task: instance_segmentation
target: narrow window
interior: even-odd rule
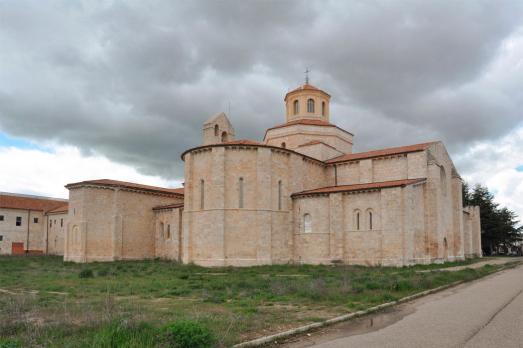
[[[16,217],[16,226],[21,226],[22,222],[22,217]]]
[[[280,179],[278,182],[278,210],[282,210],[282,182]]]
[[[312,99],[308,99],[307,102],[307,112],[310,113],[314,113],[314,100]]]
[[[241,176],[239,179],[239,208],[243,208],[244,206],[244,180]]]
[[[227,132],[223,131],[225,132],[222,132],[221,138],[221,142],[223,143],[228,141],[227,134]]]
[[[312,228],[311,215],[307,213],[306,215],[305,213],[303,219],[304,233],[310,233],[312,232]]]
[[[322,102],[322,116],[325,116],[326,114],[326,103],[324,102]]]
[[[4,236],[0,235],[0,241],[3,241],[3,237]]]
[[[36,217],[33,218],[34,223],[38,223],[39,221],[40,220]]]
[[[293,114],[296,115],[299,113],[299,104],[298,100],[294,100],[293,105]]]
[[[164,223],[162,222],[160,222],[159,229],[161,239],[165,239],[164,236]]]
[[[167,239],[170,239],[171,237],[170,224],[168,224],[167,227]]]
[[[204,180],[200,180],[200,209],[203,210],[204,208],[205,190],[205,184]]]
[[[284,142],[282,142],[281,145],[282,148],[286,148],[286,143]]]
[[[73,216],[75,216],[76,210],[77,209],[73,208]]]
[[[373,216],[372,212],[369,212],[369,229],[372,230],[373,228]]]
[[[49,227],[52,227],[52,220],[49,220]]]
[[[60,226],[63,227],[63,218],[61,218],[60,222]]]
[[[356,230],[360,230],[360,214],[358,211],[356,214]]]
[[[0,215],[0,221],[4,221],[4,215]]]
[[[214,135],[217,136],[219,135],[219,126],[216,124],[214,128]]]

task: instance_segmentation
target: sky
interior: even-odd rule
[[[108,178],[176,188],[183,182],[182,152],[201,143],[201,124],[212,115],[225,110],[235,127],[237,138],[262,140],[265,129],[284,122],[284,93],[303,83],[305,68],[311,69],[310,82],[331,94],[331,121],[355,134],[355,152],[442,139],[463,178],[472,185],[480,182],[496,194],[497,201],[523,216],[523,1],[378,1],[50,1],[0,0],[0,191],[67,197],[66,183],[97,178]]]

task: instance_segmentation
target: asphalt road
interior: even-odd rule
[[[519,267],[501,272],[471,283],[466,284],[401,305],[389,311],[353,321],[299,338],[284,345],[286,347],[344,348],[349,347],[480,347],[523,347],[523,265]]]

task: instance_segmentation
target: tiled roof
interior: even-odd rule
[[[333,163],[349,161],[378,157],[398,154],[414,152],[426,150],[430,146],[436,142],[427,142],[429,143],[424,143],[412,145],[397,147],[383,149],[364,152],[358,153],[346,154],[326,161],[326,163]]]
[[[371,183],[360,184],[346,185],[325,187],[311,190],[308,190],[292,194],[291,197],[297,197],[306,195],[332,193],[345,192],[365,190],[374,189],[378,189],[395,187],[411,185],[413,184],[422,182],[426,180],[424,177],[419,179],[410,179],[390,181]]]
[[[308,146],[321,144],[334,149],[337,150],[336,148],[324,142],[316,140],[313,140],[308,142],[297,146],[298,147],[303,147]]]
[[[241,139],[243,140],[236,140],[225,142],[221,143],[223,144],[228,145],[264,145],[258,142],[246,139]]]
[[[47,214],[51,214],[66,213],[68,212],[68,203],[67,203],[63,205],[51,210],[47,211]]]
[[[97,180],[90,180],[74,183],[69,184],[64,187],[69,188],[81,187],[87,185],[94,185],[125,188],[134,189],[145,191],[171,194],[180,195],[184,194],[184,188],[167,188],[145,185],[128,182],[106,179],[101,179]]]
[[[32,196],[20,195],[12,194],[0,193],[0,208],[17,209],[28,210],[43,211],[45,212],[54,209],[58,207],[63,206],[66,200],[55,199],[51,198]]]
[[[330,95],[324,91],[312,85],[308,84],[304,84],[290,91],[286,94],[285,99],[286,99],[289,94],[300,91],[305,90],[311,90],[320,91],[326,94],[330,97]]]
[[[162,205],[154,207],[153,206],[153,210],[157,210],[168,209],[182,208],[184,207],[184,203],[171,203],[173,204]]]
[[[335,125],[323,120],[315,119],[300,119],[298,120],[290,121],[286,123],[275,126],[267,129],[265,133],[265,138],[266,136],[268,131],[275,129],[282,128],[295,125],[305,125],[320,126],[331,127],[336,128],[342,131],[351,135],[353,135],[353,134]]]

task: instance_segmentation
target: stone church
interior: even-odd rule
[[[330,94],[306,83],[285,95],[285,123],[269,128],[262,141],[236,140],[234,128],[225,114],[221,113],[204,122],[202,145],[185,151],[181,156],[185,166],[184,188],[170,189],[104,179],[67,184],[70,193],[66,230],[64,238],[64,257],[66,261],[82,262],[153,258],[157,257],[208,266],[243,266],[287,263],[385,265],[397,266],[457,260],[481,255],[479,207],[462,207],[462,181],[442,142],[438,141],[357,153],[352,152],[354,135],[330,122]]]

